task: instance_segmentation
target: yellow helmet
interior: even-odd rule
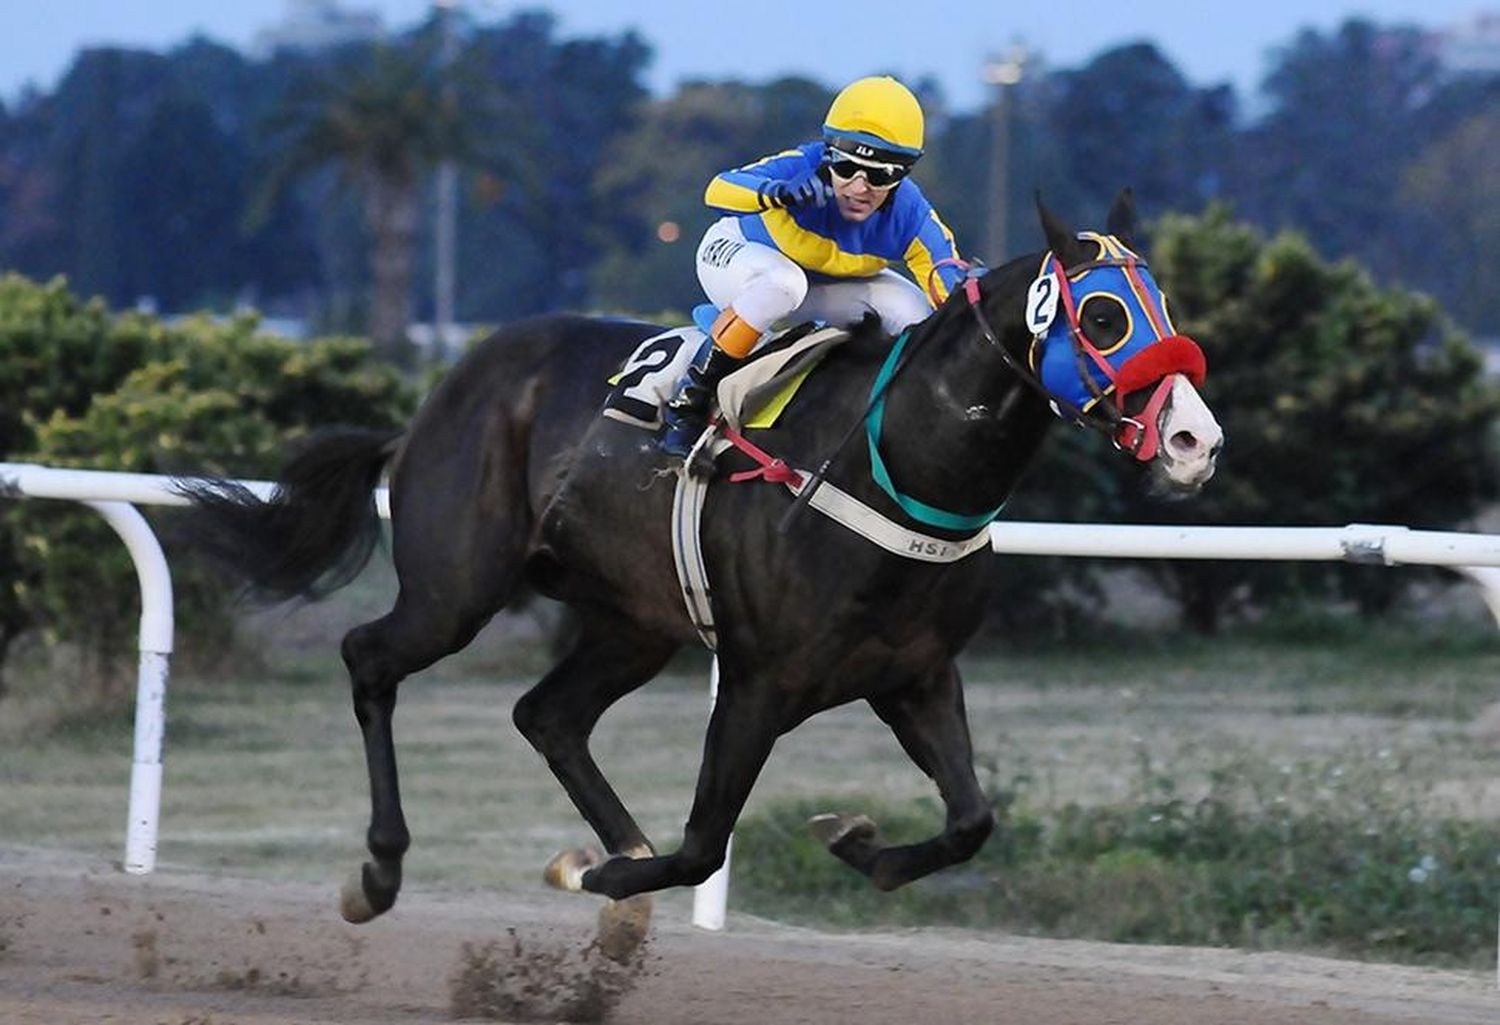
[[[832,145],[843,142],[839,148],[857,147],[856,155],[869,159],[909,165],[922,155],[924,136],[924,117],[917,99],[906,86],[890,76],[865,77],[845,87],[834,100],[825,119],[824,137]]]

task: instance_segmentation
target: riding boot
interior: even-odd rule
[[[663,451],[680,458],[686,457],[706,427],[709,410],[719,382],[742,362],[715,345],[708,345],[706,354],[695,360],[679,383],[677,393],[664,409],[666,429],[658,445]]]
[[[737,316],[732,309],[726,309],[716,319],[710,332],[709,341],[700,351],[679,383],[677,393],[664,409],[666,429],[659,443],[662,451],[680,458],[686,457],[705,429],[710,407],[720,381],[741,363],[759,340],[761,332]]]

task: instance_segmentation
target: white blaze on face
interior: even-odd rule
[[[1159,424],[1160,447],[1157,457],[1158,464],[1171,483],[1184,488],[1196,488],[1208,481],[1214,473],[1216,457],[1223,443],[1223,431],[1201,396],[1183,374],[1173,374],[1171,394],[1161,414]]]

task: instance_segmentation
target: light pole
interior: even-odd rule
[[[434,327],[431,358],[436,364],[448,359],[448,338],[454,321],[456,280],[456,212],[457,172],[452,158],[445,158],[438,167],[436,181],[436,208],[434,242]],[[445,116],[452,118],[456,101],[451,78],[451,68],[456,52],[456,42],[453,30],[453,15],[457,0],[434,0],[440,19],[441,41],[442,100]]]
[[[996,267],[1008,258],[1007,222],[1009,187],[1008,179],[1009,161],[1011,88],[1021,81],[1029,54],[1020,42],[1012,44],[1003,54],[989,58],[983,66],[983,80],[994,87],[994,97],[991,109],[991,144],[988,196],[988,215],[986,241],[988,262]]]

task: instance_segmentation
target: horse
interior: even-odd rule
[[[676,851],[658,854],[591,757],[587,741],[608,707],[651,680],[696,633],[675,568],[669,516],[682,463],[660,452],[651,434],[599,415],[611,373],[661,326],[554,314],[498,329],[451,368],[403,431],[344,430],[315,439],[285,467],[268,501],[222,480],[184,481],[199,534],[262,598],[318,597],[348,582],[369,557],[381,529],[371,495],[387,474],[397,595],[388,613],[349,630],[340,645],[366,755],[371,803],[366,859],[341,892],[346,920],[366,922],[394,906],[410,837],[400,801],[392,721],[400,681],[465,646],[490,618],[530,588],[569,605],[578,620],[572,647],[513,707],[513,724],[544,759],[602,845],[603,852],[563,851],[546,870],[549,883],[618,900],[703,881],[723,863],[732,829],[776,740],[815,713],[863,698],[941,794],[947,816],[939,834],[915,844],[886,845],[864,815],[821,815],[813,827],[834,855],[887,891],[972,857],[994,829],[994,813],[977,780],[956,657],[978,627],[991,575],[987,559],[964,556],[925,561],[893,552],[829,517],[793,509],[787,490],[761,482],[728,483],[724,471],[766,469],[738,449],[725,453],[702,502],[701,549],[711,588],[719,684],[682,840]],[[1145,287],[1150,275],[1130,247],[1136,213],[1127,190],[1111,206],[1105,235],[1076,233],[1037,200],[1048,249],[971,277],[895,344],[870,317],[810,375],[775,426],[747,434],[783,468],[823,464],[818,474],[792,473],[803,488],[840,489],[919,547],[953,548],[983,533],[1059,417],[1099,429],[1166,492],[1195,493],[1212,475],[1223,435],[1193,383],[1202,379],[1201,354],[1190,340],[1172,334],[1159,299],[1149,312],[1158,338],[1102,389],[1095,378],[1142,314],[1105,290],[1072,298],[1108,268]],[[1064,397],[1031,358],[1050,319],[1073,350],[1060,364],[1086,384],[1081,401]],[[850,424],[871,423],[878,406],[878,439],[849,447]]]

